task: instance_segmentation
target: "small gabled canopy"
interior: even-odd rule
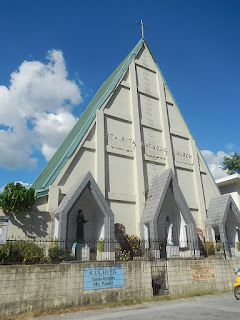
[[[143,212],[142,219],[141,227],[142,235],[144,234],[144,224],[149,224],[150,232],[150,239],[158,240],[157,220],[159,216],[169,187],[171,188],[176,202],[183,217],[185,221],[187,228],[187,234],[188,240],[192,243],[197,244],[197,233],[196,224],[182,192],[179,186],[176,178],[171,168],[161,174],[155,175],[152,180],[150,189],[148,195],[146,206]]]
[[[73,207],[81,196],[86,188],[89,188],[90,191],[102,212],[104,217],[104,238],[107,240],[114,239],[114,217],[113,213],[110,208],[102,193],[90,172],[84,175],[79,179],[77,181],[70,189],[63,199],[54,213],[56,218],[59,219],[59,232],[58,236],[63,242],[63,244],[67,237],[68,221],[68,214]]]
[[[227,243],[227,239],[225,229],[225,225],[229,210],[230,209],[231,209],[236,219],[236,225],[237,223],[240,227],[240,212],[233,199],[231,195],[230,194],[226,194],[219,197],[212,198],[210,201],[208,212],[207,224],[209,229],[209,236],[211,241],[213,241],[216,239],[212,239],[212,235],[211,228],[218,227],[219,227],[220,238],[222,243]]]

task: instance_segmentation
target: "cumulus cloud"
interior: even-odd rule
[[[223,161],[225,156],[227,157],[231,156],[223,151],[218,151],[215,155],[215,153],[209,150],[202,150],[201,152],[212,174],[215,180],[216,179],[222,178],[227,176],[227,172],[222,169],[222,161]]]
[[[0,86],[0,150],[2,151],[0,159],[0,166],[13,169],[23,166],[35,166],[38,159],[33,157],[34,150],[40,150],[48,161],[58,147],[61,142],[73,126],[77,120],[71,113],[74,105],[78,105],[82,102],[82,98],[80,89],[76,82],[67,79],[68,75],[63,54],[60,50],[52,50],[47,53],[45,64],[39,61],[25,61],[20,65],[19,69],[11,74],[10,87]]]
[[[40,138],[42,143],[41,150],[46,159],[49,160],[52,156],[69,131],[69,129],[73,127],[77,120],[71,113],[62,111],[62,113],[60,110],[58,114],[49,113],[51,114],[44,113],[40,114],[35,121],[35,126],[34,131]]]

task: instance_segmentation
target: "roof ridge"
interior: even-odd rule
[[[58,174],[64,166],[72,154],[76,149],[79,143],[85,134],[90,125],[94,119],[96,114],[96,110],[99,109],[113,91],[119,81],[133,59],[139,51],[143,44],[147,42],[142,38],[126,57],[110,75],[103,83],[88,105],[85,109],[72,129],[66,137],[53,156],[49,161],[33,183],[32,186],[37,192],[40,196],[47,194],[49,185],[55,180]]]

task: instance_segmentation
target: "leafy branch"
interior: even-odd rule
[[[5,186],[3,193],[0,194],[0,207],[5,211],[9,212],[18,211],[22,211],[27,210],[32,208],[32,207],[35,203],[36,199],[35,190],[32,188],[27,189],[19,183],[15,183],[11,182]]]
[[[227,170],[227,174],[230,175],[236,173],[240,174],[240,154],[239,156],[236,152],[229,157],[224,157],[223,166],[223,170]]]

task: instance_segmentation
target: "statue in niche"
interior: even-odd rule
[[[83,213],[84,212],[80,209],[78,212],[77,219],[76,218],[77,227],[76,240],[77,242],[81,242],[83,243],[85,242],[84,235],[84,223],[87,223],[88,221],[89,220],[85,220]]]
[[[174,245],[172,239],[173,241],[173,225],[170,220],[169,217],[170,216],[167,216],[165,222],[165,228],[166,240],[167,238],[166,243],[168,245]]]

